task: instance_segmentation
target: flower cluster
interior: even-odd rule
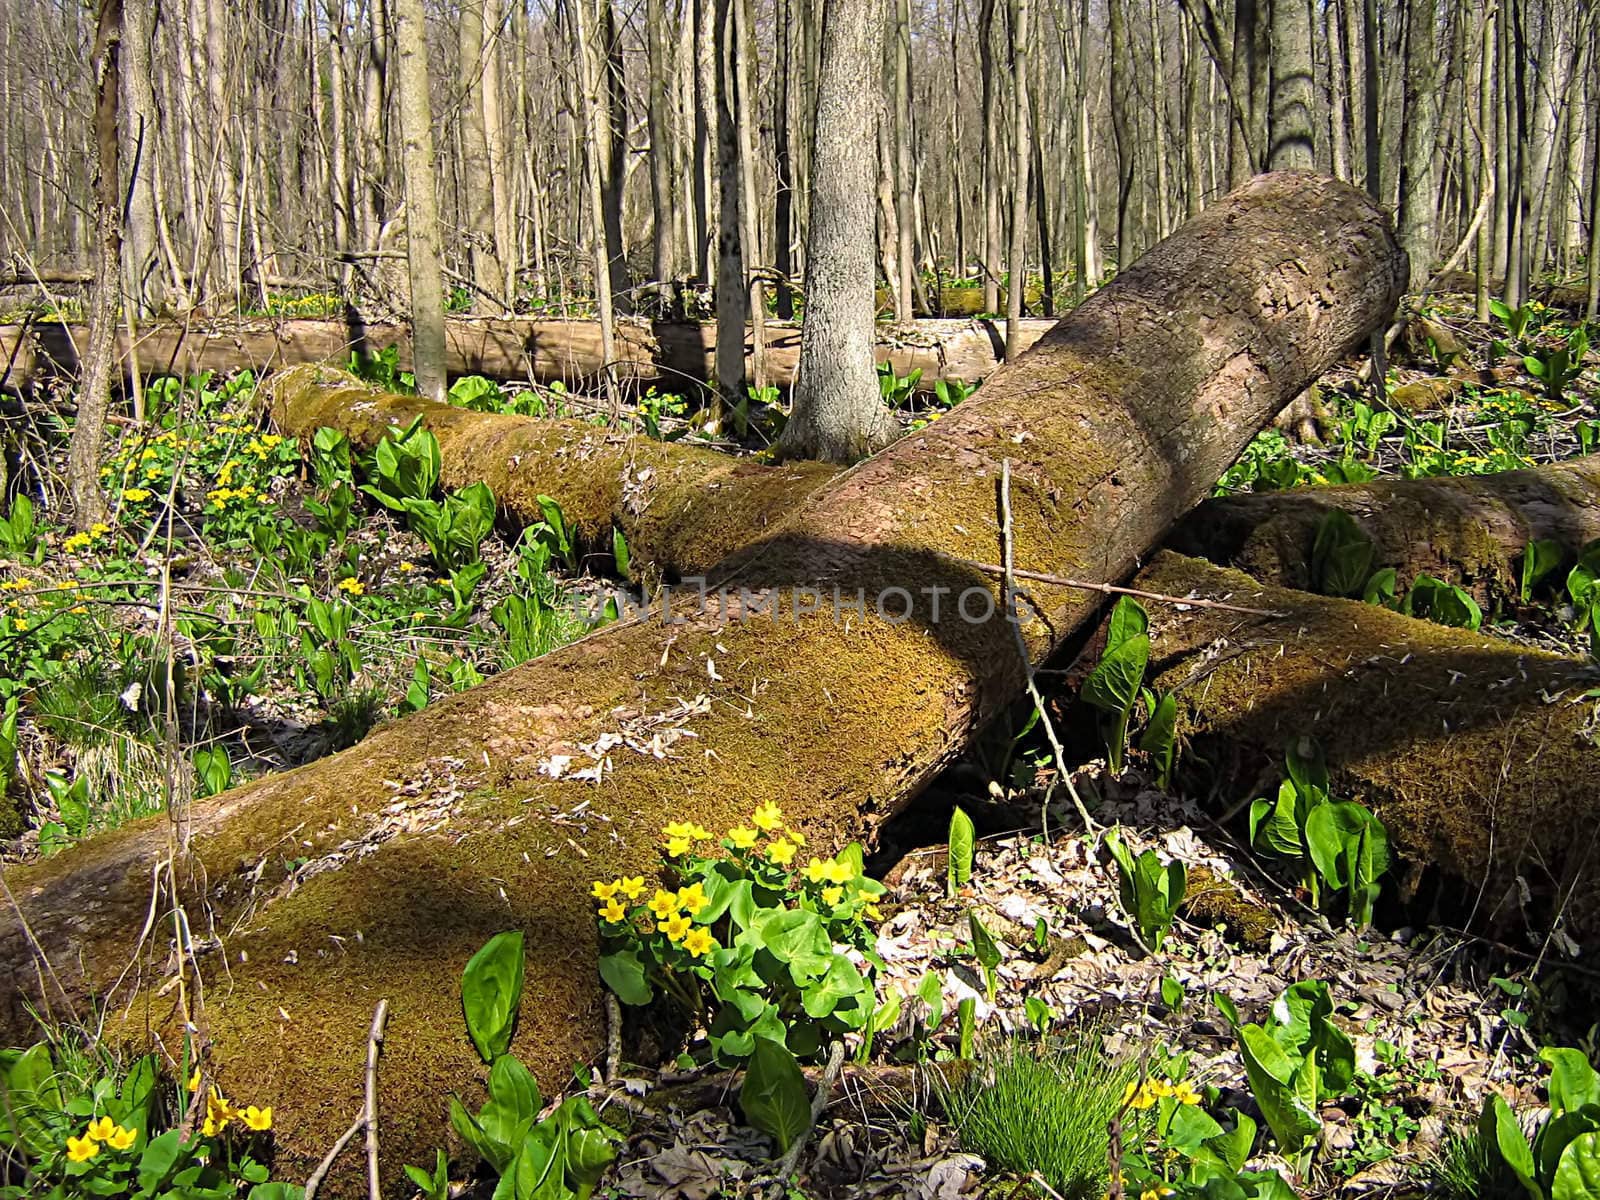
[[[591,895],[599,904],[599,920],[614,932],[619,932],[624,925],[638,931],[663,935],[671,945],[680,946],[695,958],[703,957],[718,945],[707,928],[694,926],[693,918],[707,907],[709,901],[699,880],[674,892],[657,888],[648,903],[631,913],[627,905],[641,900],[645,885],[643,876],[617,878],[610,883],[596,879],[591,888]]]
[[[252,1104],[240,1108],[231,1104],[214,1084],[206,1097],[206,1111],[201,1130],[205,1137],[216,1137],[232,1123],[236,1122],[255,1132],[264,1132],[272,1129],[272,1106],[260,1108]],[[192,1091],[199,1086],[198,1071],[190,1081]]]
[[[67,1136],[66,1149],[68,1157],[72,1162],[81,1163],[97,1157],[103,1145],[114,1151],[126,1151],[133,1146],[137,1136],[135,1131],[126,1128],[115,1122],[107,1115],[91,1121],[80,1136]]]
[[[1173,1084],[1159,1079],[1147,1079],[1141,1082],[1131,1080],[1125,1090],[1121,1103],[1126,1107],[1139,1110],[1148,1109],[1156,1105],[1161,1098],[1170,1097],[1182,1105],[1199,1105],[1203,1097],[1186,1079]]]
[[[111,526],[97,521],[88,530],[75,533],[66,538],[63,544],[63,549],[69,553],[81,552],[97,546],[111,533]]]

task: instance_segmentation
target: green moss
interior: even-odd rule
[[[1273,912],[1262,904],[1249,898],[1229,880],[1202,865],[1189,868],[1183,908],[1191,922],[1211,928],[1222,927],[1226,936],[1237,945],[1256,951],[1268,949],[1271,934],[1277,923]]]

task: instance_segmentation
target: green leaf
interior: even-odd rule
[[[522,931],[507,931],[494,936],[469,960],[463,976],[462,997],[469,1034],[482,1059],[489,1063],[509,1048],[523,989],[524,967],[524,939]]]
[[[1374,553],[1372,540],[1347,512],[1333,507],[1325,513],[1318,525],[1313,546],[1311,565],[1313,588],[1323,594],[1333,596],[1353,596],[1361,592],[1370,572]]]
[[[929,971],[922,978],[915,992],[929,1010],[925,1024],[926,1031],[931,1034],[941,1023],[944,1012],[944,1005],[941,981],[935,972]]]
[[[1590,1105],[1600,1105],[1600,1076],[1582,1051],[1570,1048],[1546,1047],[1540,1051],[1539,1058],[1552,1068],[1548,1084],[1550,1107],[1553,1113],[1575,1111]]]
[[[488,1086],[491,1099],[517,1121],[534,1122],[543,1104],[541,1093],[532,1074],[513,1054],[502,1054],[492,1064]]]
[[[624,579],[630,578],[630,553],[626,537],[622,530],[614,527],[612,537],[613,554],[617,572]]]
[[[953,896],[958,888],[967,884],[971,877],[974,853],[975,829],[969,816],[958,805],[952,812],[948,837],[948,866],[947,881],[949,894]]]
[[[247,1200],[303,1200],[304,1188],[299,1185],[282,1182],[266,1182],[257,1184],[249,1191]]]
[[[178,1129],[168,1131],[149,1141],[141,1155],[137,1170],[140,1189],[153,1193],[166,1179],[180,1160],[181,1152]]]
[[[1079,694],[1084,701],[1105,712],[1124,713],[1131,708],[1138,695],[1149,657],[1150,643],[1147,634],[1137,634],[1114,646],[1109,643],[1105,654],[1086,680]]]
[[[1149,624],[1148,613],[1138,601],[1128,596],[1121,596],[1115,605],[1109,621],[1106,647],[1108,653],[1133,637],[1147,634]]]
[[[1535,1165],[1531,1149],[1512,1110],[1501,1095],[1492,1094],[1486,1101],[1479,1123],[1479,1135],[1485,1144],[1494,1146],[1506,1165],[1534,1198],[1544,1195],[1535,1178]]]
[[[993,1002],[996,990],[996,980],[995,971],[1001,960],[1001,953],[995,941],[974,912],[969,910],[968,919],[974,946],[974,952],[983,969],[989,1003]]]
[[[515,1156],[515,1148],[489,1130],[468,1112],[457,1097],[451,1096],[449,1100],[449,1114],[452,1126],[468,1145],[499,1174],[504,1174]]]
[[[616,995],[622,1003],[637,1007],[649,1004],[653,998],[653,990],[650,985],[636,948],[628,949],[600,956],[598,966],[603,981]]]
[[[781,1152],[787,1151],[791,1144],[809,1128],[811,1120],[810,1102],[803,1076],[793,1054],[781,1044],[766,1037],[756,1037],[740,1096],[740,1106],[752,1126],[774,1138]]]
[[[1393,567],[1380,569],[1369,578],[1363,590],[1363,602],[1377,607],[1392,607],[1397,593],[1397,573]]]
[[[1174,693],[1167,692],[1160,695],[1151,708],[1150,716],[1139,742],[1139,749],[1153,757],[1157,767],[1157,786],[1164,789],[1169,786],[1176,742],[1177,702]]]
[[[1253,1093],[1283,1154],[1290,1157],[1298,1155],[1308,1140],[1320,1130],[1320,1119],[1296,1088],[1298,1065],[1266,1030],[1257,1025],[1247,1024],[1238,1029],[1240,1052]]]
[[[1531,603],[1534,588],[1545,578],[1559,567],[1563,556],[1561,544],[1553,540],[1541,539],[1529,543],[1524,552],[1521,573],[1521,599],[1524,604]]]
[[[1562,1152],[1556,1170],[1551,1191],[1551,1200],[1600,1200],[1600,1133],[1588,1132],[1572,1140]]]

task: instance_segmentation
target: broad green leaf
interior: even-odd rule
[[[1364,603],[1380,607],[1392,607],[1397,594],[1397,573],[1393,567],[1380,569],[1369,578],[1363,590],[1362,597]]]
[[[624,579],[630,578],[630,566],[631,558],[626,537],[622,530],[614,527],[612,538],[613,554],[617,572]]]
[[[1551,1190],[1551,1200],[1600,1200],[1600,1133],[1588,1132],[1572,1140],[1562,1152],[1555,1174]]]
[[[1079,694],[1084,701],[1105,712],[1122,714],[1131,708],[1138,695],[1150,654],[1150,643],[1147,634],[1137,634],[1113,647],[1108,642],[1108,649],[1086,680]]]
[[[1521,573],[1521,601],[1526,604],[1531,602],[1534,588],[1560,566],[1563,555],[1561,544],[1548,539],[1539,539],[1529,543],[1524,552]]]
[[[1295,1085],[1298,1065],[1269,1033],[1259,1025],[1249,1024],[1238,1027],[1240,1052],[1253,1093],[1279,1145],[1280,1152],[1291,1157],[1299,1154],[1307,1140],[1320,1130],[1320,1120],[1313,1108],[1307,1106]]]
[[[808,1129],[811,1121],[810,1102],[803,1076],[793,1054],[781,1044],[765,1037],[757,1037],[755,1042],[740,1095],[740,1106],[752,1126],[774,1138],[781,1152],[787,1150],[794,1140]]]
[[[1535,1165],[1531,1149],[1511,1108],[1499,1094],[1492,1094],[1486,1101],[1479,1123],[1479,1136],[1486,1144],[1493,1145],[1506,1165],[1535,1199],[1543,1196],[1535,1177]]]
[[[137,1170],[139,1185],[142,1190],[153,1193],[162,1183],[180,1160],[179,1130],[168,1131],[149,1141],[141,1155]]]
[[[622,1003],[637,1007],[649,1004],[653,998],[653,992],[639,958],[637,949],[631,948],[604,955],[599,958],[598,967],[603,981]]]
[[[449,1100],[449,1114],[452,1126],[468,1145],[499,1174],[504,1174],[515,1156],[515,1148],[492,1134],[463,1106],[457,1097],[451,1096]]]
[[[948,893],[954,895],[956,890],[969,882],[973,866],[975,832],[972,820],[958,805],[952,812],[948,838]]]
[[[1286,749],[1285,759],[1287,771],[1301,800],[1309,805],[1314,800],[1319,803],[1330,791],[1329,777],[1323,751],[1316,739],[1308,734],[1302,734],[1291,739]]]
[[[1176,696],[1169,691],[1160,695],[1152,705],[1149,718],[1139,742],[1139,749],[1151,755],[1157,765],[1157,786],[1163,788],[1169,786],[1176,742],[1177,706]]]
[[[524,937],[522,931],[506,931],[494,936],[469,960],[463,976],[462,997],[469,1035],[483,1060],[490,1063],[509,1048],[523,989],[524,967]]]
[[[1128,596],[1121,596],[1116,603],[1109,620],[1106,646],[1108,653],[1131,638],[1148,633],[1149,624],[1148,613],[1138,601]]]
[[[1539,1058],[1552,1068],[1548,1086],[1551,1111],[1555,1113],[1578,1110],[1588,1105],[1600,1105],[1600,1076],[1583,1052],[1574,1048],[1546,1047],[1540,1051]]]
[[[510,1113],[518,1120],[534,1121],[543,1105],[543,1100],[536,1082],[530,1071],[513,1054],[503,1054],[496,1059],[491,1068],[488,1088],[492,1100]]]

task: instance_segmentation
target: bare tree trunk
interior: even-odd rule
[[[1117,263],[1119,271],[1126,268],[1137,256],[1134,243],[1131,202],[1135,171],[1136,151],[1130,111],[1134,100],[1126,59],[1128,52],[1125,30],[1125,0],[1108,0],[1109,30],[1110,102],[1117,161]],[[1254,1],[1242,0],[1240,5]]]
[[[656,282],[665,282],[675,275],[674,235],[675,221],[671,157],[672,135],[666,83],[670,65],[662,0],[647,0],[645,24],[648,88],[647,118],[649,131],[653,239],[652,274]]]
[[[1012,200],[1007,297],[1007,340],[1006,361],[1011,362],[1022,352],[1016,338],[1022,316],[1027,287],[1027,214],[1030,154],[1028,121],[1029,113],[1029,0],[1010,0],[1011,62],[1014,86],[1013,109],[1014,146],[1012,176]]]
[[[740,0],[715,0],[715,99],[719,196],[717,273],[715,295],[718,328],[717,387],[722,403],[730,407],[744,399],[747,387],[743,343],[749,311],[739,197],[743,185],[735,104],[736,47],[738,35],[733,8]]]
[[[605,203],[601,156],[608,143],[603,126],[604,119],[599,92],[599,76],[604,63],[590,28],[591,0],[572,0],[574,51],[578,67],[580,102],[585,138],[584,157],[589,223],[589,242],[597,307],[601,327],[604,386],[614,407],[617,403],[614,370],[616,358],[612,283],[607,257]]]
[[[1307,0],[1271,0],[1272,43],[1271,126],[1268,166],[1273,170],[1287,169],[1310,170],[1315,167],[1315,144],[1313,110],[1313,77],[1311,16]]]
[[[628,116],[622,45],[617,27],[613,0],[597,0],[597,20],[594,27],[597,77],[604,87],[597,87],[597,97],[603,95],[603,117],[597,129],[602,139],[595,151],[602,156],[603,209],[606,257],[605,265],[610,277],[611,304],[616,312],[629,313],[633,310],[623,228],[623,201],[627,167]]]
[[[1399,219],[1399,238],[1410,259],[1410,290],[1421,291],[1426,287],[1433,265],[1434,228],[1437,203],[1434,161],[1438,112],[1438,71],[1439,53],[1436,42],[1437,0],[1409,0],[1406,13],[1406,108],[1403,124]]]
[[[754,21],[750,0],[736,0],[734,19],[735,37],[732,48],[733,59],[730,65],[738,136],[739,189],[738,201],[744,282],[748,293],[747,302],[751,341],[751,383],[758,389],[766,383],[766,313],[765,286],[759,270],[763,263],[758,217],[757,189],[755,180],[756,146],[752,128],[757,101],[752,72]]]
[[[459,17],[458,43],[463,90],[461,127],[462,151],[462,197],[466,210],[466,235],[475,294],[473,306],[481,311],[486,299],[496,308],[505,309],[509,298],[502,293],[504,274],[496,246],[493,170],[485,119],[485,91],[482,80],[485,69],[485,0],[471,0],[462,7]]]
[[[993,58],[992,32],[995,0],[980,0],[977,30],[982,96],[981,167],[981,188],[984,220],[983,303],[985,312],[996,312],[999,306],[1000,240],[999,189],[999,139],[995,72]]]
[[[1590,176],[1588,189],[1589,201],[1589,236],[1587,262],[1588,273],[1587,320],[1592,323],[1600,319],[1600,118],[1596,118],[1591,105],[1590,120]],[[1590,93],[1600,100],[1600,54],[1596,54],[1594,65],[1595,84]]]
[[[409,274],[414,370],[419,394],[441,401],[446,394],[444,304],[426,38],[422,0],[390,0],[394,13],[399,109],[403,141],[402,156],[406,203],[407,258]]]
[[[893,427],[878,395],[873,354],[875,299],[873,260],[873,203],[878,168],[876,112],[884,106],[877,90],[885,18],[877,0],[829,0],[823,12],[816,112],[812,127],[812,204],[805,278],[806,309],[792,410],[777,447],[781,456],[851,463],[887,443]],[[872,66],[864,73],[857,68],[864,62]]]
[[[101,0],[97,18],[94,59],[97,82],[94,127],[95,264],[87,350],[69,451],[68,476],[75,527],[82,532],[108,516],[99,484],[100,452],[117,362],[117,328],[121,257],[118,112],[119,58],[123,33],[123,0]]]
[[[777,28],[777,71],[773,113],[776,194],[774,222],[775,265],[778,275],[776,294],[776,315],[781,320],[794,320],[793,291],[789,282],[794,271],[793,252],[794,236],[792,138],[790,115],[791,97],[791,75],[795,69],[792,48],[793,21],[790,9],[792,0],[778,0],[775,20]]]
[[[717,15],[722,0],[692,0],[695,15],[694,138],[694,198],[696,242],[694,259],[696,271],[701,282],[709,286],[715,282],[717,270],[714,260],[711,210],[716,187],[715,174],[716,153],[713,130],[718,102]]]
[[[894,136],[893,180],[897,239],[896,256],[897,274],[892,280],[895,320],[903,324],[915,318],[913,304],[915,267],[914,256],[913,162],[910,65],[911,45],[911,13],[909,0],[896,0],[893,43],[891,49],[893,66]]]
[[[1495,148],[1491,139],[1492,121],[1493,62],[1495,41],[1495,0],[1478,0],[1480,22],[1477,110],[1478,180],[1479,204],[1490,204],[1495,183],[1493,167]],[[1480,223],[1475,246],[1475,316],[1480,323],[1487,323],[1490,317],[1489,290],[1492,221],[1485,219]]]
[[[150,0],[133,0],[124,4],[120,64],[124,142],[121,155],[128,178],[125,186],[127,221],[125,252],[128,285],[125,291],[125,302],[141,314],[161,309],[166,299],[166,282],[157,223],[156,184],[159,163],[157,114],[151,77],[150,54],[153,29]]]
[[[504,24],[499,0],[485,0],[485,30],[484,65],[482,81],[483,115],[486,133],[495,255],[501,269],[500,296],[514,308],[517,299],[518,251],[513,234],[514,220],[509,190],[511,167],[506,140],[502,73],[501,34]]]

